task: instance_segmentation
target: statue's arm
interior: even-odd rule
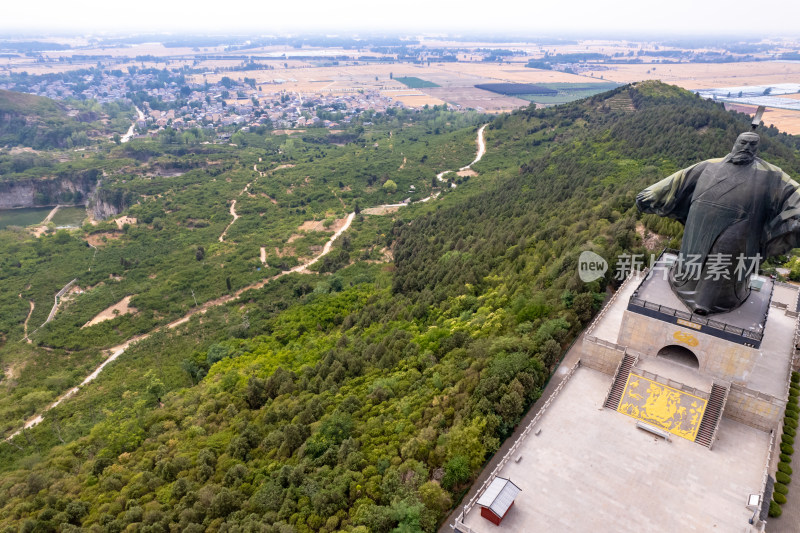
[[[766,257],[770,257],[787,253],[791,249],[800,247],[800,186],[785,173],[781,172],[781,185],[777,189],[777,197],[775,203],[775,211],[772,218],[767,225],[764,243],[766,243],[764,252]]]
[[[636,204],[639,210],[645,213],[651,213],[675,219],[685,224],[694,189],[701,171],[697,164],[679,171],[641,191],[636,198]]]

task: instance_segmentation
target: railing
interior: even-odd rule
[[[789,369],[789,379],[791,376],[791,372],[797,368],[798,363],[800,363],[800,355],[798,352],[798,347],[800,344],[800,320],[795,320],[795,327],[793,339],[793,344],[791,354],[792,354]],[[785,397],[788,398],[789,386],[790,380],[787,380],[787,383],[785,393]],[[787,310],[786,314],[797,319],[798,313],[796,312],[792,314]],[[800,297],[800,292],[797,296]]]
[[[761,502],[764,502],[766,494],[768,480],[772,458],[773,449],[776,444],[776,436],[778,432],[774,430],[771,435],[768,451],[762,476],[761,493]],[[779,425],[780,431],[782,434],[782,420]],[[760,508],[755,512],[760,514]]]
[[[467,526],[462,522],[460,520],[456,520],[454,525],[453,523],[454,532],[455,531],[462,533],[477,533],[476,531],[472,529]]]
[[[709,445],[709,450],[713,449],[713,446],[717,437],[719,426],[722,419],[730,388],[723,385],[717,385],[725,388],[725,392],[723,398],[713,432]]]
[[[711,397],[709,393],[684,384],[643,369],[637,369],[636,374],[651,380],[698,397],[708,400]]]
[[[615,384],[621,368],[624,363],[625,358],[628,353],[627,349],[623,349],[623,356],[620,361],[614,373],[609,387],[603,401],[603,407],[606,404],[613,389]],[[636,354],[632,363],[631,364],[631,368],[632,370],[638,360],[638,354]]]
[[[643,299],[639,298],[634,294],[629,301],[629,304],[651,310],[666,316],[681,318],[692,322],[737,335],[747,339],[755,340],[760,342],[763,338],[763,333],[754,332],[693,314],[689,312],[677,310],[670,307],[649,302]]]
[[[474,533],[471,529],[464,525],[463,521],[466,516],[471,510],[477,500],[499,474],[502,469],[516,452],[522,443],[538,422],[566,384],[574,374],[581,363],[579,359],[571,368],[563,379],[516,440],[475,494],[463,508],[458,517],[452,525],[453,529],[465,533]]]
[[[609,348],[615,350],[624,352],[626,348],[624,346],[590,335],[585,335],[584,340],[588,341],[595,344]]]

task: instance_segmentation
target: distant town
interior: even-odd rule
[[[134,104],[139,111],[133,135],[152,135],[169,128],[178,132],[195,128],[212,128],[222,137],[236,131],[263,128],[278,131],[318,127],[343,129],[364,112],[380,113],[398,107],[417,108],[436,105],[488,113],[508,112],[534,103],[539,108],[590,96],[632,82],[655,78],[725,103],[728,108],[751,114],[757,105],[767,105],[764,121],[790,133],[800,133],[800,101],[798,97],[800,65],[797,42],[785,39],[747,41],[704,39],[660,41],[541,39],[511,36],[460,38],[421,36],[356,38],[310,37],[200,37],[150,36],[110,38],[82,37],[21,40],[0,35],[0,89],[30,93],[58,100],[93,100],[101,103]]]
[[[134,69],[125,73],[100,71],[68,79],[44,80],[28,84],[23,81],[0,83],[0,89],[21,91],[59,100],[68,99],[95,100],[100,103],[115,102],[122,100],[133,101],[141,109],[143,117],[136,122],[136,132],[142,135],[169,127],[178,130],[190,128],[236,126],[242,130],[267,126],[271,128],[340,127],[348,125],[354,117],[367,110],[383,112],[392,107],[403,107],[402,103],[382,95],[376,90],[363,89],[346,92],[304,96],[297,92],[267,92],[253,82],[243,83],[224,76],[218,83],[196,84],[169,75],[169,81],[162,81],[163,72],[152,69]]]

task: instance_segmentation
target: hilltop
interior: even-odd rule
[[[169,530],[346,531],[433,531],[541,391],[562,355],[616,283],[613,266],[600,280],[584,284],[577,276],[577,255],[589,248],[614,264],[620,252],[646,253],[636,223],[676,239],[681,229],[638,214],[633,199],[641,188],[697,160],[723,155],[750,120],[682,90],[648,81],[555,108],[522,110],[493,118],[485,130],[487,155],[452,187],[439,187],[435,173],[464,166],[474,157],[477,120],[457,126],[458,115],[432,109],[421,117],[394,117],[352,130],[358,141],[339,148],[321,134],[298,139],[243,136],[243,146],[174,146],[143,143],[121,148],[93,164],[119,174],[112,187],[135,222],[48,236],[33,244],[17,233],[5,241],[8,268],[27,268],[25,275],[5,280],[3,308],[15,311],[2,325],[8,347],[40,354],[48,388],[0,382],[18,401],[3,407],[20,418],[29,415],[77,379],[47,365],[69,364],[84,369],[102,358],[99,349],[176,321],[126,351],[92,383],[0,449],[0,527]],[[194,291],[201,304],[295,266],[326,239],[294,232],[303,218],[332,219],[381,203],[432,197],[436,199],[401,208],[389,216],[359,216],[336,244],[322,275],[299,273],[283,276],[176,324],[191,313]],[[88,291],[82,306],[70,306],[27,344],[21,336],[27,296],[44,302],[53,292],[24,289],[29,279],[57,288],[77,275]],[[763,130],[762,157],[798,177],[797,139],[771,128]],[[80,326],[127,293],[137,311],[80,330]],[[65,268],[56,281],[36,269],[57,254]],[[96,258],[82,240],[102,229],[108,240]],[[142,170],[182,169],[179,176],[142,176]],[[263,245],[272,255],[264,264],[255,258]],[[229,225],[234,207],[246,216]],[[35,409],[14,412],[24,400]]]

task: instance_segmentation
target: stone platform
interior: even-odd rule
[[[613,377],[585,367],[580,367],[498,475],[511,479],[522,490],[500,526],[496,526],[480,516],[477,505],[464,518],[464,532],[485,533],[498,532],[564,532],[611,531],[626,533],[686,531],[755,532],[747,523],[753,513],[745,507],[748,494],[760,492],[770,438],[769,434],[729,419],[722,420],[714,451],[679,437],[668,442],[636,428],[636,420],[601,407]]]

